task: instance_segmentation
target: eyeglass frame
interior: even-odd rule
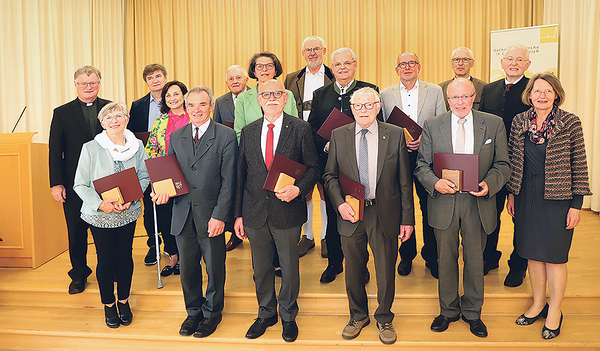
[[[466,100],[470,99],[471,97],[472,99],[475,94],[475,92],[474,91],[471,95],[467,95],[453,96],[447,96],[447,100],[452,101],[458,101],[459,99]]]
[[[402,62],[398,63],[396,67],[401,69],[405,69],[407,66],[411,68],[413,68],[420,64],[418,61],[412,60],[408,62]]]
[[[382,102],[380,101],[376,101],[374,102],[370,102],[359,104],[361,103],[351,103],[350,105],[353,109],[358,111],[363,109],[363,107],[367,110],[372,110],[375,106],[375,104],[380,103]],[[366,106],[370,103],[371,107]]]
[[[272,96],[276,99],[278,99],[282,97],[284,93],[287,93],[284,91],[279,90],[275,91],[265,91],[257,94],[261,97],[266,100],[267,100]],[[275,96],[278,94],[279,94],[279,96]],[[265,96],[266,94],[266,98]]]

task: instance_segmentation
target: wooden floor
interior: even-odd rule
[[[380,343],[375,322],[365,328],[358,338],[347,342],[340,335],[349,317],[343,274],[330,284],[320,284],[319,278],[328,261],[320,257],[319,245],[300,260],[301,280],[298,323],[300,332],[297,342],[288,344],[281,339],[281,322],[270,328],[260,339],[248,340],[243,337],[258,313],[252,278],[250,247],[248,242],[228,254],[224,318],[214,335],[204,339],[178,336],[179,326],[186,316],[179,278],[175,276],[163,278],[164,288],[157,290],[157,266],[147,267],[142,263],[147,250],[144,230],[139,221],[133,250],[135,267],[130,301],[135,318],[131,325],[113,330],[106,327],[95,275],[90,275],[86,292],[76,295],[67,294],[69,262],[68,253],[64,253],[37,269],[0,268],[0,350],[271,350],[302,350],[311,348],[352,350],[357,349],[377,350],[390,347]],[[506,263],[511,247],[510,239],[512,222],[504,213],[499,249],[504,253],[500,268],[491,272],[485,279],[485,299],[482,318],[488,326],[489,338],[480,339],[471,335],[467,325],[461,321],[453,323],[445,333],[433,333],[429,328],[431,321],[440,312],[437,297],[437,280],[431,277],[420,256],[415,259],[412,273],[405,277],[397,276],[394,325],[399,338],[394,346],[409,350],[462,350],[466,349],[505,350],[529,350],[553,348],[567,350],[600,350],[600,262],[597,258],[600,251],[600,216],[590,211],[582,211],[582,222],[575,232],[569,264],[569,281],[563,307],[565,317],[561,336],[551,341],[541,339],[542,320],[529,327],[517,326],[513,320],[529,306],[531,290],[528,280],[518,288],[504,288],[503,282],[508,270]],[[367,286],[372,312],[376,306],[375,271],[371,260],[368,266],[374,277]],[[94,246],[90,245],[88,258],[92,269],[96,261]],[[315,211],[314,232],[320,233],[320,214]],[[422,245],[421,230],[417,225],[418,245]],[[169,260],[164,256],[163,265]]]

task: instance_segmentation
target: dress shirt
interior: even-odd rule
[[[263,120],[263,124],[261,132],[261,149],[263,157],[266,164],[266,158],[265,160],[266,152],[266,145],[268,128],[268,124],[272,123],[276,126],[273,129],[273,149],[274,155],[277,148],[277,146],[282,127],[283,123],[283,113],[273,122],[269,122],[265,117]]]
[[[375,197],[377,174],[378,141],[378,124],[375,120],[367,129],[368,131],[365,136],[367,140],[368,150],[369,187],[368,192],[366,188],[365,193],[369,193],[367,200],[375,199]],[[362,127],[356,123],[355,126],[355,138],[356,158],[357,166],[359,162],[358,158],[359,156],[359,146]]]
[[[473,115],[471,110],[468,115],[465,117],[466,121],[464,124],[465,132],[465,154],[473,154],[474,150],[474,138],[473,119]],[[452,113],[451,120],[452,140],[453,150],[456,150],[456,144],[458,124],[459,117]]]
[[[342,86],[336,81],[335,83],[337,87],[338,87],[340,92],[339,93],[340,95],[344,95],[348,89],[349,90],[352,86],[352,85],[355,81],[353,78],[346,86]]]
[[[505,79],[505,87],[509,85],[507,84],[511,84],[514,85],[518,83],[524,76],[523,74],[522,76],[517,79],[513,82],[512,83],[507,81],[506,76]]]
[[[156,118],[162,114],[160,110],[160,102],[154,99],[153,95],[151,93],[150,95],[150,99],[148,117],[148,131],[152,131],[153,126],[155,122]]]
[[[416,122],[418,121],[418,100],[419,80],[417,79],[413,88],[409,90],[401,83],[400,85],[400,89],[402,104],[402,111],[406,114],[413,120]]]
[[[235,108],[237,100],[237,95],[232,93],[232,96],[234,108]]]
[[[325,68],[324,64],[321,64],[319,70],[314,74],[311,73],[307,65],[306,67],[304,87],[303,96],[303,102],[312,101],[313,96],[313,92],[320,87],[324,86]],[[303,119],[307,122],[310,114],[310,110],[306,110],[308,111],[303,111]]]

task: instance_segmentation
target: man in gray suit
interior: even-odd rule
[[[329,154],[324,176],[326,190],[338,213],[337,220],[343,249],[346,259],[346,289],[349,301],[350,313],[350,320],[342,332],[343,339],[354,339],[369,322],[368,302],[364,278],[368,259],[367,242],[372,249],[375,265],[377,284],[377,298],[379,305],[375,313],[380,339],[384,344],[393,344],[396,340],[396,334],[392,325],[394,315],[391,310],[395,292],[395,265],[397,257],[398,237],[404,243],[413,233],[414,216],[412,182],[404,134],[401,128],[376,121],[381,105],[379,95],[375,89],[366,87],[358,90],[353,94],[350,101],[356,123],[341,127],[333,131],[330,143]],[[340,174],[365,185],[365,203],[363,221],[358,221],[354,217],[355,210],[346,202],[338,179]]]
[[[446,112],[443,101],[443,95],[439,86],[417,79],[421,68],[417,55],[413,53],[402,53],[397,59],[396,72],[400,78],[400,82],[382,90],[381,96],[384,121],[388,119],[395,105],[422,127],[424,121],[442,113]],[[427,193],[419,181],[413,176],[416,191],[419,201],[422,214],[423,236],[423,246],[421,250],[421,255],[434,278],[438,278],[438,266],[437,247],[433,229],[428,223],[427,217]],[[412,262],[417,253],[416,235],[414,235],[400,245],[399,252],[401,260],[397,269],[398,273],[404,276],[410,274],[412,267]],[[411,174],[415,170],[420,138],[407,143]]]
[[[497,226],[495,194],[507,183],[510,173],[510,167],[506,139],[506,133],[503,121],[494,115],[472,110],[472,105],[476,94],[472,81],[462,78],[458,78],[449,84],[447,94],[451,111],[426,121],[423,130],[415,174],[430,196],[428,203],[429,223],[434,229],[437,242],[440,272],[439,273],[438,289],[441,312],[433,321],[431,329],[437,332],[445,331],[451,322],[457,321],[462,313],[463,320],[469,324],[471,332],[478,337],[487,337],[487,329],[480,317],[484,296],[483,253],[487,237]],[[439,179],[434,172],[434,153],[470,153],[479,155],[479,192],[457,192],[452,182],[446,179]],[[459,271],[458,267],[459,247],[459,231],[462,238],[464,268],[463,279],[464,295],[459,298]]]
[[[186,308],[188,316],[181,326],[179,333],[185,336],[193,334],[197,337],[206,337],[215,331],[222,318],[225,276],[225,241],[223,233],[226,222],[230,221],[235,189],[235,176],[237,156],[237,141],[235,133],[232,129],[216,123],[209,117],[214,108],[214,95],[208,87],[199,86],[191,89],[185,96],[186,108],[192,123],[173,132],[169,147],[169,154],[175,154],[187,182],[190,193],[174,198],[171,234],[175,235],[180,257],[181,280]],[[205,297],[202,290],[202,259],[204,259],[208,280]],[[157,194],[152,199],[158,204],[167,203],[169,194]]]
[[[313,140],[310,125],[301,119],[289,115],[283,112],[288,96],[282,83],[276,80],[269,80],[258,87],[258,101],[264,113],[264,117],[247,125],[241,130],[234,213],[235,219],[234,230],[240,239],[249,238],[251,247],[257,298],[259,305],[258,317],[247,332],[246,338],[253,339],[262,336],[267,328],[277,323],[277,301],[283,325],[282,338],[289,343],[296,340],[299,331],[295,321],[298,311],[297,299],[299,291],[299,258],[297,244],[300,236],[302,224],[307,220],[305,196],[311,191],[320,177],[319,160]],[[308,167],[303,177],[292,185],[288,185],[276,193],[263,188],[275,152]],[[279,255],[282,277],[281,287],[277,298],[275,291],[275,275],[273,260],[275,254]]]
[[[470,75],[470,70],[474,65],[475,62],[473,53],[471,49],[464,47],[459,47],[452,52],[451,61],[451,67],[455,75],[455,77],[439,84],[442,89],[446,106],[446,109],[449,109],[449,104],[446,98],[446,91],[447,87],[452,80],[456,78],[465,78],[471,80],[475,87],[476,95],[473,105],[473,109],[479,110],[483,87],[486,83],[485,81],[475,78]]]

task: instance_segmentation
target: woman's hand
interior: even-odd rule
[[[580,210],[574,208],[570,208],[567,214],[567,218],[566,223],[567,224],[566,229],[573,229],[579,224],[581,216],[580,211]]]
[[[514,208],[514,196],[513,194],[509,194],[507,200],[506,207],[508,214],[510,214],[513,218],[515,217]]]
[[[108,214],[114,212],[115,212],[115,206],[112,204],[118,201],[119,200],[115,198],[113,199],[109,199],[102,202],[99,207],[100,210]]]
[[[116,203],[112,206],[114,206],[114,212],[119,213],[120,213],[125,210],[129,209],[131,205],[131,202],[127,202],[129,203],[120,204]]]
[[[169,194],[165,193],[163,194],[153,194],[152,197],[152,201],[156,203],[157,205],[161,205],[167,203],[169,200]]]

